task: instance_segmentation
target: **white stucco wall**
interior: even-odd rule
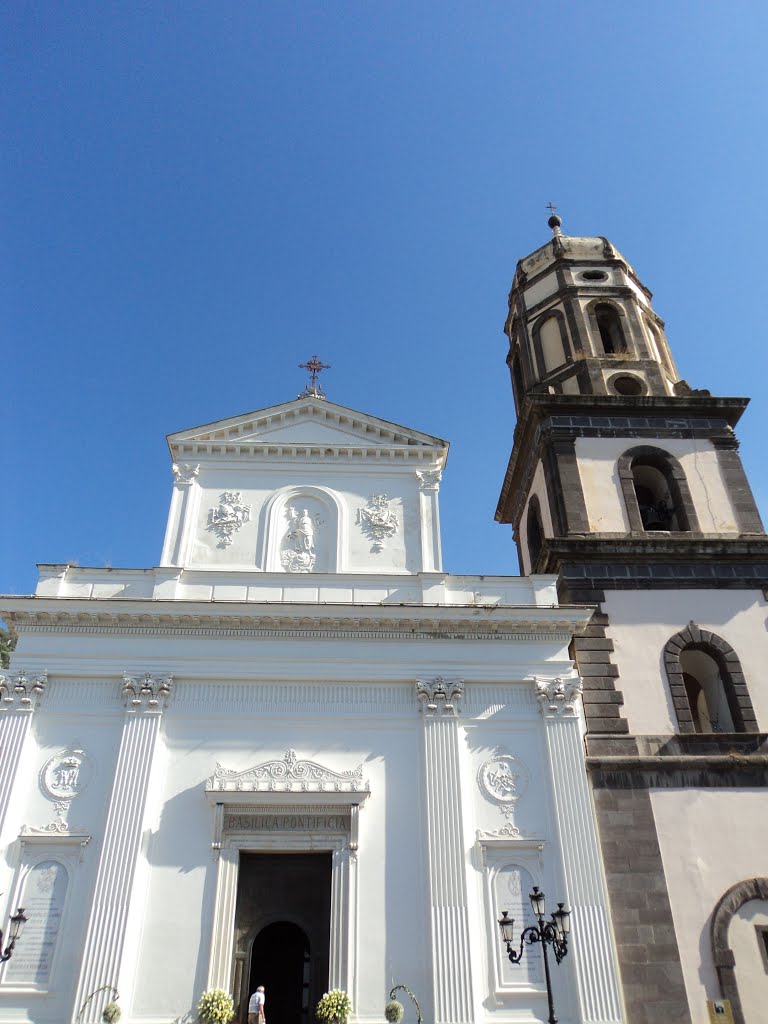
[[[766,850],[768,846],[768,817],[765,812],[765,794],[763,790],[727,789],[699,790],[655,790],[650,793],[693,1024],[709,1024],[706,999],[720,999],[721,995],[713,962],[710,932],[712,914],[721,896],[737,882],[766,874]],[[768,1003],[768,975],[759,963],[753,922],[767,918],[765,905],[748,904],[732,923],[729,934],[736,959],[741,998],[745,998],[746,1022],[756,1024],[765,1019],[765,1008]]]
[[[678,730],[663,663],[663,647],[669,639],[692,620],[701,627],[715,632],[731,645],[739,657],[760,728],[768,732],[768,683],[764,667],[768,658],[768,637],[767,632],[768,606],[760,590],[679,590],[607,591],[604,607],[611,621],[606,633],[614,642],[613,660],[620,672],[619,686],[624,696],[624,712],[632,734],[665,734]]]
[[[590,530],[596,532],[628,532],[629,524],[618,474],[618,458],[629,449],[648,442],[634,438],[576,438],[576,454],[589,520]],[[683,468],[699,522],[700,529],[705,533],[735,534],[739,532],[733,508],[722,478],[715,450],[709,441],[693,439],[665,439],[654,445],[676,457]]]

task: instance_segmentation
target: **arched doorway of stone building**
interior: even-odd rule
[[[311,1002],[312,986],[312,963],[310,943],[306,933],[298,925],[288,921],[277,921],[266,926],[255,936],[251,949],[248,994],[253,993],[259,984],[264,986],[266,995],[265,1014],[268,1024],[311,1024],[313,1017]]]

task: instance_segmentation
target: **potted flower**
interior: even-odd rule
[[[347,993],[341,990],[336,989],[325,993],[318,1002],[316,1009],[316,1015],[321,1024],[345,1024],[352,1010],[351,1000]]]
[[[232,998],[224,989],[210,989],[203,993],[197,1008],[199,1024],[230,1024],[234,1016],[234,1006]]]

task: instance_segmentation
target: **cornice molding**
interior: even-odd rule
[[[257,609],[245,614],[183,613],[172,608],[180,602],[169,602],[161,609],[156,602],[147,602],[144,608],[108,608],[101,601],[95,606],[37,608],[33,598],[28,606],[4,612],[17,631],[25,633],[129,633],[145,635],[293,636],[327,639],[343,638],[454,639],[533,641],[567,641],[587,623],[590,610],[582,607],[552,609],[533,606],[521,609],[514,615],[515,609],[445,606],[424,608],[424,614],[399,614],[391,607],[366,606],[364,615],[306,615],[306,609],[291,609],[282,604],[279,614],[259,614]]]

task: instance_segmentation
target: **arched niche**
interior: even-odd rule
[[[715,967],[717,972],[723,998],[730,1000],[732,1013],[735,1024],[748,1024],[743,1008],[736,976],[736,960],[729,938],[729,930],[734,917],[741,908],[752,901],[768,901],[768,877],[757,877],[738,882],[725,892],[718,902],[712,917],[710,933]]]
[[[295,485],[275,491],[264,505],[264,521],[258,561],[264,571],[294,574],[321,573],[337,573],[345,571],[348,533],[346,508],[339,495],[330,488],[313,485]]]

